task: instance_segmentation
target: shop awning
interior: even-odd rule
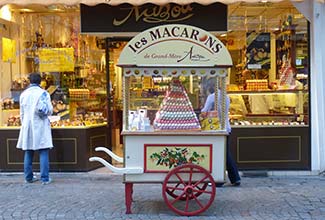
[[[68,0],[70,1],[64,0],[0,0],[0,5],[11,4],[25,5],[32,4],[51,5],[55,4],[74,5],[82,3],[88,5],[94,5],[103,3],[112,5],[116,5],[124,3],[128,3],[134,5],[141,5],[147,3],[152,3],[160,5],[162,5],[173,2],[173,3],[182,4],[187,4],[196,2],[201,4],[206,5],[216,2],[220,2],[222,3],[229,4],[239,2],[243,2],[252,3],[261,2],[261,0],[205,0]],[[269,2],[279,2],[284,0],[266,0]],[[290,0],[293,2],[301,2],[305,0],[303,0]],[[325,3],[325,0],[316,0],[314,1]]]

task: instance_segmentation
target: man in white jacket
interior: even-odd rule
[[[20,96],[20,118],[22,123],[17,144],[17,148],[24,150],[24,167],[25,183],[31,183],[37,181],[37,178],[33,175],[32,163],[35,150],[39,152],[40,166],[40,177],[42,184],[47,184],[51,182],[49,175],[49,149],[53,148],[51,129],[50,122],[48,116],[52,114],[53,110],[49,93],[40,87],[41,77],[39,73],[33,73],[29,75],[30,85]]]

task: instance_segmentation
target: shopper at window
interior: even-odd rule
[[[20,96],[20,116],[22,125],[20,131],[17,146],[17,148],[24,150],[24,167],[25,183],[32,183],[38,180],[33,173],[32,164],[35,150],[39,152],[40,166],[40,177],[42,184],[47,184],[51,182],[49,175],[49,149],[53,148],[50,122],[48,116],[52,114],[53,109],[49,93],[40,87],[41,77],[39,73],[33,73],[29,75],[30,85]]]
[[[228,177],[230,181],[233,186],[238,186],[241,184],[241,180],[237,166],[231,155],[229,143],[229,135],[227,136],[226,153],[226,168],[228,175]],[[215,93],[214,86],[210,85],[209,90],[210,93],[207,98],[204,106],[201,112],[204,112],[213,111],[214,109]],[[226,122],[225,127],[229,134],[231,133],[231,128],[230,123],[228,118],[228,114],[230,102],[230,100],[228,96],[226,96]],[[218,90],[218,103],[221,103],[221,97],[220,90]],[[218,114],[220,117],[221,113],[221,107],[220,109],[221,104],[219,105],[218,106]],[[217,186],[221,186],[224,184],[217,184]]]

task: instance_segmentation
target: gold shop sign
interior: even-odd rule
[[[139,21],[141,18],[144,22],[149,23],[172,22],[177,22],[181,21],[186,20],[193,16],[192,12],[193,8],[189,5],[184,5],[166,4],[168,5],[159,6],[155,6],[152,8],[142,8],[139,6],[135,6],[128,8],[126,8],[126,16],[121,19],[114,18],[113,23],[113,25],[118,26],[122,25],[130,19],[135,19],[135,21]]]
[[[227,31],[227,5],[218,2],[207,5],[202,5],[197,3],[193,3],[185,5],[181,5],[173,3],[169,3],[164,5],[157,5],[150,3],[138,6],[127,4],[121,4],[114,6],[106,4],[91,6],[80,4],[81,26],[81,33],[110,33],[114,36],[121,35],[122,32],[127,32],[129,37],[133,33],[137,33],[156,26],[176,23],[197,26],[211,32],[218,31]]]
[[[39,50],[39,62],[40,72],[69,72],[74,71],[74,49],[72,48],[45,48]]]

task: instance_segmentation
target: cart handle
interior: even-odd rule
[[[143,173],[143,168],[141,167],[123,168],[119,168],[112,165],[108,162],[102,158],[98,157],[92,157],[88,159],[90,162],[97,161],[101,163],[106,167],[115,173],[126,174],[136,174]]]
[[[113,158],[115,160],[118,162],[123,163],[124,161],[124,159],[115,154],[107,148],[105,147],[97,147],[96,146],[95,151],[103,151]]]

